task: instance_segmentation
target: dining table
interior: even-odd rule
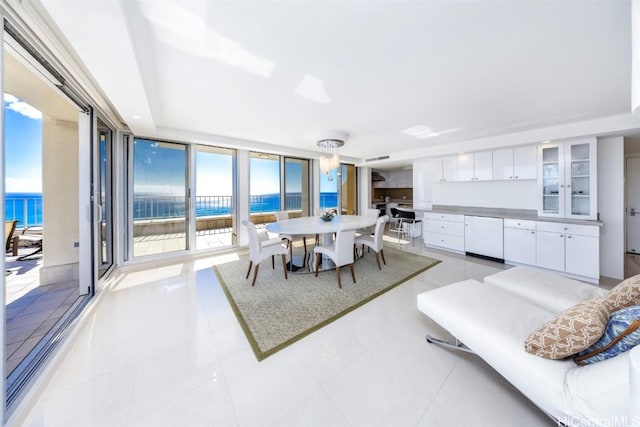
[[[377,218],[371,216],[357,215],[337,215],[331,221],[326,221],[317,216],[293,218],[288,220],[279,221],[266,224],[266,230],[272,233],[291,235],[304,235],[317,234],[321,236],[321,245],[327,245],[332,243],[334,234],[341,230],[354,230],[366,228],[375,225]],[[296,256],[292,259],[288,265],[289,272],[315,272],[315,267],[311,261],[313,257],[306,253],[302,257]],[[335,269],[335,266],[329,257],[323,257],[318,271]]]

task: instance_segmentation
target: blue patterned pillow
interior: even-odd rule
[[[636,305],[612,313],[603,336],[594,344],[574,357],[574,361],[579,365],[585,365],[594,363],[611,358],[629,350],[640,343],[640,305]]]

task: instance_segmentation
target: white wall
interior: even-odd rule
[[[526,209],[537,210],[537,180],[523,180],[521,181],[493,181],[461,182],[438,182],[433,184],[433,203],[440,205],[469,206],[491,208]]]
[[[237,238],[237,244],[240,246],[245,246],[249,244],[248,235],[246,229],[242,224],[242,220],[249,220],[249,212],[250,208],[249,201],[250,188],[249,173],[249,164],[250,160],[249,155],[249,151],[245,150],[237,150],[236,159],[237,175],[236,194],[240,195],[237,199],[238,204],[236,214],[238,219],[236,228]]]
[[[620,279],[624,276],[625,231],[624,218],[624,166],[625,158],[624,153],[625,145],[623,137],[607,137],[598,139],[597,145],[598,153],[598,210],[600,219],[604,222],[600,236],[600,275]]]

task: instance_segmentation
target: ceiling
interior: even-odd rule
[[[197,1],[39,0],[128,126],[139,136],[194,134],[215,139],[215,135],[317,152],[316,142],[322,130],[343,130],[350,136],[341,153],[358,159],[629,113],[631,109],[631,22],[629,1],[330,1],[307,0],[271,1]],[[401,131],[418,127],[416,137]]]

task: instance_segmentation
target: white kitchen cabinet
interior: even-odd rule
[[[589,219],[593,220],[597,218],[597,147],[595,138],[585,138],[554,144],[543,144],[539,146],[539,172],[538,176],[539,184],[539,202],[538,211],[540,216],[581,219]]]
[[[574,234],[567,234],[565,241],[565,271],[568,273],[595,278],[599,278],[599,238],[597,237]]]
[[[518,147],[514,148],[513,157],[513,173],[514,179],[537,179],[537,146],[525,146],[523,147]]]
[[[486,256],[498,259],[503,259],[503,218],[471,216],[465,216],[465,225],[464,234],[465,240],[465,252]]]
[[[493,175],[493,167],[492,154],[491,150],[486,152],[480,152],[458,155],[458,181],[470,181],[491,180]]]
[[[504,258],[505,262],[509,262],[530,265],[536,265],[536,222],[524,220],[504,219]]]
[[[419,209],[430,209],[433,204],[433,183],[441,180],[442,174],[442,158],[426,158],[413,161],[413,200],[414,208]]]
[[[537,247],[537,266],[589,278],[595,281],[599,279],[599,226],[543,222],[537,221],[537,237],[536,241]]]
[[[537,175],[536,171],[537,169],[537,151],[536,146],[527,146],[523,147],[510,148],[493,151],[493,180],[510,180],[535,179]]]
[[[425,212],[423,218],[423,239],[425,246],[432,246],[459,252],[464,252],[464,243],[465,239],[464,232],[464,216],[455,214],[442,214],[430,212]]]
[[[446,156],[441,158],[442,166],[442,173],[440,181],[447,182],[454,182],[459,180],[458,175],[458,156],[453,155],[451,156]]]

